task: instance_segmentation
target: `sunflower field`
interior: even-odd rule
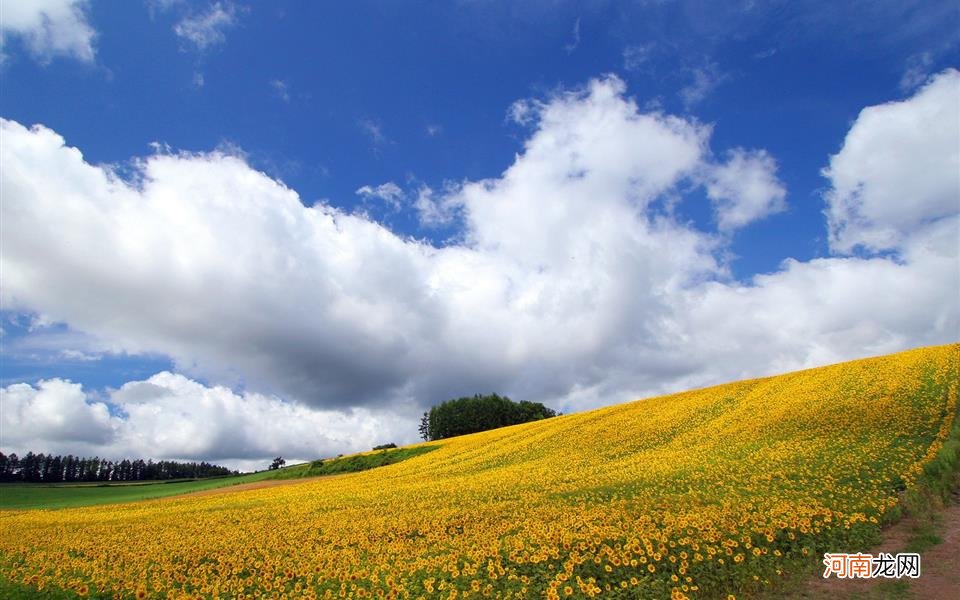
[[[38,590],[55,589],[90,597],[149,598],[567,598],[742,598],[762,590],[826,552],[867,551],[884,524],[948,439],[957,411],[960,345],[952,344],[669,395],[430,443],[439,449],[378,469],[256,490],[74,509],[0,512],[0,577]]]

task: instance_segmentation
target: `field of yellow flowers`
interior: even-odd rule
[[[761,589],[825,551],[867,551],[886,515],[939,449],[956,416],[960,345],[954,344],[654,398],[438,442],[436,451],[377,470],[259,490],[58,511],[12,511],[0,513],[0,577],[38,588],[60,588],[91,596],[204,598],[297,597],[409,598],[530,597],[728,598]]]

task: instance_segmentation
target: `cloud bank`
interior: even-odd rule
[[[347,427],[384,428],[406,442],[416,434],[410,424],[406,439],[385,415],[415,416],[422,407],[458,395],[492,390],[570,411],[680,389],[957,339],[960,231],[956,117],[959,73],[950,69],[904,101],[864,109],[827,169],[826,217],[834,256],[805,262],[787,260],[780,270],[740,282],[731,279],[722,258],[734,232],[786,207],[787,197],[773,158],[760,149],[729,149],[719,161],[710,146],[710,127],[691,119],[641,111],[614,76],[593,80],[586,87],[522,105],[530,133],[512,165],[498,177],[461,183],[439,194],[421,188],[415,207],[421,214],[459,225],[459,241],[440,247],[399,236],[382,225],[321,203],[306,208],[295,192],[227,153],[159,153],[138,161],[133,181],[87,161],[52,130],[3,120],[3,304],[10,309],[37,313],[97,339],[106,350],[171,356],[182,375],[161,374],[130,388],[154,385],[168,389],[144,413],[119,390],[109,397],[124,410],[105,421],[95,398],[86,394],[89,432],[114,431],[108,442],[144,450],[177,446],[182,441],[160,441],[160,436],[192,431],[192,419],[241,419],[223,431],[254,431],[273,415],[292,429],[274,445],[257,445],[253,435],[200,436],[191,456],[234,458],[310,452],[298,436],[321,435],[340,445]],[[717,230],[707,232],[674,218],[671,208],[700,186],[715,210]],[[52,385],[76,401],[83,391],[57,381],[4,389],[5,397],[37,397]],[[39,420],[26,439],[56,441],[55,427]],[[152,433],[129,438],[152,422],[160,423]],[[200,385],[187,376],[246,391]],[[331,414],[349,415],[342,430]],[[298,418],[317,429],[295,429]]]
[[[97,455],[110,458],[143,457],[190,460],[200,457],[240,469],[263,469],[265,457],[282,455],[293,461],[333,456],[341,452],[369,450],[372,446],[401,438],[417,423],[409,416],[358,409],[350,412],[317,410],[260,394],[237,394],[222,386],[208,387],[177,374],[161,372],[143,381],[130,382],[101,398],[83,391],[80,385],[59,379],[42,380],[35,385],[15,384],[4,389],[4,409],[1,416],[5,450],[27,449],[62,454]]]

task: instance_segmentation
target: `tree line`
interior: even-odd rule
[[[66,456],[29,452],[21,458],[14,453],[8,456],[0,452],[0,482],[95,482],[191,479],[238,474],[228,468],[206,462],[181,462],[164,460],[158,461],[135,459],[110,460],[93,457]]]
[[[557,416],[557,412],[541,404],[527,401],[514,402],[510,398],[495,394],[467,396],[450,400],[434,406],[423,414],[419,430],[421,437],[427,441],[436,440]]]

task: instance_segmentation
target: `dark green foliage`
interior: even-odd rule
[[[0,576],[0,598],[7,600],[69,600],[80,598],[78,594],[70,590],[66,590],[54,587],[45,587],[41,590],[34,586],[8,580]]]
[[[379,445],[373,447],[373,450],[381,450],[397,448],[396,444],[394,443],[389,443],[385,444]]]
[[[279,469],[285,465],[287,461],[281,457],[276,457],[272,462],[270,466],[269,465],[269,470],[275,470]]]
[[[147,461],[126,459],[115,461],[95,457],[91,458],[28,453],[21,457],[14,453],[8,456],[0,452],[0,482],[58,483],[65,482],[117,482],[189,479],[234,475],[238,473],[224,467],[205,462]]]
[[[502,397],[496,394],[482,395],[479,394],[450,400],[433,407],[424,413],[419,430],[424,440],[436,440],[508,426],[552,417],[558,415],[555,411],[541,404],[527,401],[514,402],[507,397]]]

